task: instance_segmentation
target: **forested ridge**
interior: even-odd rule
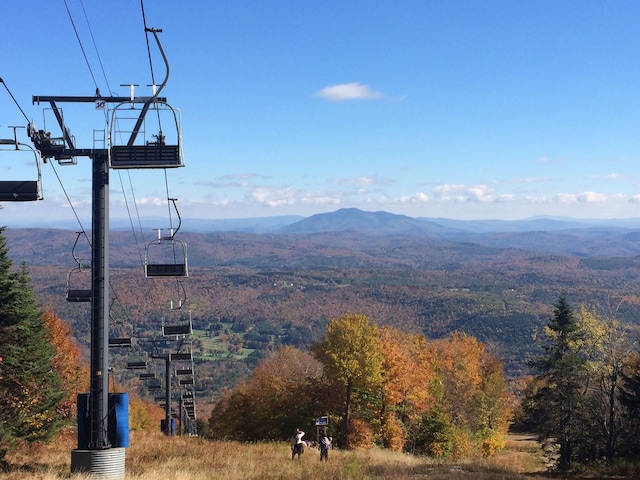
[[[378,446],[443,457],[490,456],[503,449],[508,425],[535,432],[548,449],[549,463],[569,471],[575,462],[615,462],[635,459],[639,449],[634,439],[640,391],[637,347],[637,257],[575,254],[451,241],[416,235],[377,235],[349,232],[274,235],[229,233],[183,235],[189,243],[189,278],[145,278],[143,271],[144,243],[116,232],[110,245],[110,338],[130,337],[131,348],[109,348],[112,386],[133,394],[137,429],[154,425],[149,413],[156,388],[126,366],[128,362],[140,360],[159,388],[154,361],[159,351],[180,353],[185,342],[193,360],[194,391],[199,410],[199,432],[206,438],[253,440],[284,439],[296,424],[308,429],[318,414],[330,419],[327,433],[345,448]],[[58,397],[40,403],[64,423],[72,413],[72,393],[83,387],[81,351],[89,351],[90,303],[65,301],[68,291],[90,286],[90,248],[73,248],[77,232],[28,230],[8,234],[4,274],[9,294],[20,284],[34,307],[15,319],[7,312],[3,336],[24,329],[32,319],[42,323],[42,353],[50,342],[57,354],[37,364],[54,370],[65,386]],[[7,349],[0,377],[7,392],[20,392],[9,381],[20,376],[18,355]],[[34,423],[16,422],[2,433],[3,452],[23,436],[19,430]],[[164,334],[165,327],[184,321],[188,313],[190,335]],[[39,431],[32,439],[47,438],[47,431]],[[4,346],[23,345],[9,340]]]
[[[640,317],[638,257],[575,256],[513,248],[489,247],[473,243],[459,243],[409,235],[373,236],[350,232],[291,235],[228,233],[197,234],[187,232],[180,238],[188,244],[190,277],[184,280],[186,307],[192,311],[195,334],[194,349],[198,369],[196,382],[207,398],[217,398],[221,391],[245,377],[265,352],[287,343],[304,349],[323,334],[329,321],[346,313],[362,313],[381,326],[388,325],[435,340],[457,330],[480,339],[504,362],[508,377],[517,377],[529,372],[527,364],[539,350],[532,337],[533,330],[543,326],[552,313],[552,306],[560,291],[565,291],[573,304],[601,309],[616,305],[619,320],[634,325]],[[17,264],[26,262],[38,300],[71,324],[82,346],[88,346],[89,307],[66,302],[67,275],[75,266],[71,252],[76,233],[62,230],[6,229],[10,255]],[[152,280],[144,278],[141,261],[144,244],[123,232],[112,232],[110,254],[112,295],[117,299],[111,321],[113,330],[131,330],[142,336],[158,332],[170,303],[180,297],[172,280]]]

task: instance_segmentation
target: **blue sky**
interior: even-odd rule
[[[348,207],[426,217],[465,219],[518,219],[539,215],[584,218],[640,218],[640,3],[633,1],[509,1],[344,1],[146,0],[144,7],[147,26],[163,29],[160,37],[171,67],[170,80],[161,95],[181,111],[185,169],[111,171],[111,218],[127,217],[125,204],[142,216],[166,216],[168,197],[177,198],[182,218],[232,218],[316,214]],[[0,75],[29,118],[58,135],[43,105],[32,105],[32,95],[93,95],[97,85],[103,95],[129,95],[124,84],[137,83],[136,95],[150,95],[151,76],[139,0],[62,0],[25,3],[10,0],[0,16]],[[43,165],[44,201],[26,204],[4,203],[0,224],[39,219],[74,219],[70,203],[82,218],[89,218],[91,168],[87,158],[79,158],[76,166]],[[105,130],[105,116],[90,104],[63,104],[65,120],[80,147],[92,148],[94,130]],[[31,179],[34,165],[18,154],[0,152],[0,178]],[[9,125],[24,124],[25,119],[0,84],[0,138],[11,137]],[[165,68],[150,36],[155,82],[164,78]]]

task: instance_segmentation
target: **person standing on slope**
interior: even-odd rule
[[[292,460],[295,459],[295,455],[297,454],[299,460],[302,453],[304,453],[304,447],[305,445],[301,438],[306,434],[298,428],[295,432],[291,438]]]
[[[320,461],[324,460],[328,461],[328,452],[331,447],[332,437],[328,437],[325,433],[321,439],[320,442]]]

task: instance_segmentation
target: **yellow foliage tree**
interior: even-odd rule
[[[342,385],[344,389],[344,412],[342,422],[342,430],[345,446],[350,449],[349,429],[352,395],[355,388],[362,392],[374,392],[378,390],[382,381],[383,358],[378,328],[376,324],[367,317],[359,314],[346,314],[341,317],[332,320],[328,325],[325,337],[311,346],[312,354],[324,365],[324,374],[329,380]]]
[[[511,417],[507,399],[502,364],[495,356],[488,353],[484,345],[475,338],[462,333],[454,333],[445,339],[435,342],[436,354],[434,358],[434,364],[438,374],[438,382],[441,386],[439,402],[446,412],[456,432],[452,452],[465,452],[469,450],[469,442],[472,438],[479,452],[486,455],[496,453],[504,444],[504,437]],[[464,445],[457,445],[464,438]]]
[[[131,431],[151,431],[158,430],[160,427],[161,420],[164,419],[165,413],[162,408],[154,404],[146,402],[138,396],[134,395],[129,395],[129,427]]]

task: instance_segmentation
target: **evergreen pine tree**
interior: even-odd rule
[[[0,416],[0,463],[2,463],[7,450],[18,440],[29,442],[49,439],[58,432],[62,424],[62,420],[57,414],[56,410],[62,398],[62,392],[59,374],[53,368],[53,361],[56,351],[48,336],[46,326],[38,308],[25,265],[18,271],[12,270],[12,262],[8,256],[8,250],[3,232],[5,228],[0,228]]]
[[[583,401],[582,388],[584,378],[586,361],[581,354],[579,349],[581,336],[573,310],[569,305],[563,293],[554,306],[554,313],[547,326],[546,331],[548,342],[544,347],[545,353],[532,362],[531,366],[540,372],[537,378],[541,386],[525,403],[536,432],[543,441],[555,441],[559,447],[558,466],[562,471],[571,468],[574,454],[574,445],[578,438],[578,433],[581,422],[581,410]]]

